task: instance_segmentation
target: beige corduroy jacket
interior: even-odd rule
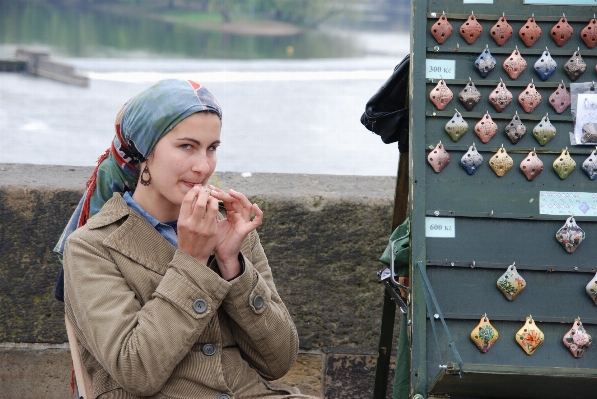
[[[252,232],[243,243],[241,251],[244,257],[244,273],[229,283],[218,275],[215,261],[206,266],[187,254],[174,248],[140,215],[129,207],[119,194],[115,194],[93,218],[69,237],[64,256],[66,314],[73,325],[81,350],[81,358],[92,379],[94,398],[131,398],[150,396],[156,398],[305,398],[295,389],[276,385],[268,381],[282,377],[294,365],[298,349],[298,339],[295,327],[274,285],[270,268],[256,232]]]

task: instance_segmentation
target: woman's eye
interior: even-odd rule
[[[213,146],[213,145],[209,147],[208,146],[208,151],[216,151],[217,147],[218,146]]]
[[[192,145],[188,144],[185,144],[181,145],[181,148],[186,150],[188,149],[192,149]]]

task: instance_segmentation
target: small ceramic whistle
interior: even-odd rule
[[[504,13],[493,26],[490,30],[490,34],[497,44],[501,46],[512,36],[513,32],[513,28],[510,26],[505,17]]]
[[[520,93],[518,98],[519,102],[525,111],[525,112],[530,113],[540,104],[542,98],[540,93],[536,89],[533,80],[528,85],[525,90]]]
[[[571,329],[564,335],[563,339],[563,343],[570,351],[575,358],[581,358],[584,352],[588,349],[592,343],[592,337],[585,330],[580,320],[580,317],[575,319],[575,320]]]
[[[453,29],[446,16],[444,11],[437,21],[431,28],[431,33],[438,43],[439,44],[443,44],[449,37],[453,33]]]
[[[546,145],[556,134],[556,129],[551,123],[548,117],[547,113],[541,120],[533,129],[533,135],[538,142],[542,146]]]
[[[472,81],[469,76],[469,81],[464,88],[459,94],[458,97],[460,101],[464,106],[467,111],[471,111],[477,103],[481,100],[482,96]]]
[[[501,78],[499,83],[489,96],[489,101],[496,110],[497,112],[501,112],[509,105],[512,100],[512,94],[507,88]]]
[[[597,20],[594,16],[585,28],[581,32],[581,38],[590,50],[592,48],[597,44]]]
[[[555,91],[551,94],[549,98],[549,102],[559,115],[566,110],[571,103],[571,94],[567,89],[562,79],[562,82],[558,86]]]
[[[436,146],[429,154],[427,158],[428,162],[436,173],[440,172],[446,167],[450,160],[450,155],[445,149],[443,145],[440,141]]]
[[[481,26],[472,12],[468,19],[464,22],[460,28],[460,32],[465,41],[469,44],[473,44],[477,38],[481,35],[483,30]]]
[[[504,176],[507,171],[513,166],[513,161],[511,157],[507,153],[502,144],[502,146],[492,157],[489,161],[490,166],[494,171],[498,177]]]
[[[536,62],[534,66],[535,71],[542,81],[546,80],[556,71],[557,65],[555,61],[551,56],[547,47],[541,56]]]
[[[460,162],[463,167],[469,175],[473,175],[482,164],[483,162],[483,158],[476,149],[474,142],[469,148],[469,150],[462,157]]]
[[[514,300],[526,286],[526,281],[518,273],[515,266],[515,261],[512,265],[508,266],[506,271],[497,281],[497,286],[499,290],[503,293],[506,298],[510,301]]]
[[[582,167],[583,171],[587,174],[590,179],[591,180],[595,180],[597,177],[597,148],[596,146],[596,150],[593,150],[587,159],[583,162]]]
[[[544,165],[537,155],[534,148],[521,163],[520,168],[522,172],[526,177],[530,181],[534,180],[542,171],[544,169]]]
[[[481,317],[479,324],[473,329],[470,335],[471,339],[482,353],[487,353],[489,350],[498,339],[498,332],[491,324],[486,314]]]
[[[550,31],[552,37],[558,46],[563,46],[573,35],[573,28],[569,24],[564,14],[563,15],[558,22]]]
[[[475,132],[484,144],[485,143],[489,142],[493,136],[497,133],[498,127],[496,123],[492,119],[488,112],[487,112],[475,126],[474,129]]]
[[[526,60],[522,57],[516,45],[515,49],[509,57],[507,57],[503,64],[503,68],[510,77],[510,78],[514,80],[525,70],[527,65]]]
[[[571,174],[575,168],[576,164],[570,155],[567,146],[562,152],[559,157],[555,160],[553,164],[553,168],[561,179],[563,180],[567,178]]]
[[[533,14],[521,28],[519,31],[519,36],[524,43],[527,47],[531,47],[540,37],[542,32],[540,28],[537,24],[535,20]]]
[[[538,328],[531,315],[525,319],[527,320],[524,325],[516,334],[516,341],[528,355],[532,355],[536,350],[544,341],[545,338],[543,332]]]
[[[476,59],[474,63],[475,68],[478,72],[483,78],[487,77],[491,71],[495,68],[497,62],[489,50],[488,45],[486,47]]]
[[[570,216],[566,221],[564,225],[557,231],[556,235],[556,239],[564,248],[568,253],[572,253],[575,251],[585,238],[585,232],[577,225],[573,216]]]
[[[468,124],[463,118],[461,114],[455,109],[455,113],[451,120],[447,122],[445,126],[445,130],[454,142],[457,142],[468,130]]]
[[[574,52],[570,59],[565,63],[564,68],[566,73],[572,81],[576,81],[587,69],[587,65],[580,53],[579,49]]]
[[[448,87],[443,79],[440,80],[430,94],[430,98],[432,102],[439,110],[443,110],[453,98],[453,93]]]
[[[592,143],[597,143],[597,123],[589,123],[591,122],[583,124],[582,128],[581,141],[583,144]]]
[[[520,118],[516,112],[509,124],[505,126],[505,131],[512,144],[516,144],[526,133],[526,126],[521,122]]]
[[[596,273],[592,280],[587,284],[585,288],[586,292],[589,296],[595,305],[597,305],[597,273]]]

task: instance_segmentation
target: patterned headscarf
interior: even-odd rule
[[[213,111],[222,119],[221,108],[214,96],[203,86],[193,81],[169,79],[160,81],[131,99],[122,108],[116,118],[116,133],[110,149],[98,159],[98,165],[87,182],[85,192],[54,249],[61,259],[68,236],[78,228],[86,224],[87,220],[98,212],[114,193],[134,190],[138,179],[137,165],[145,161],[158,141],[187,116],[201,111]],[[56,297],[60,300],[62,288],[60,278],[56,291]]]

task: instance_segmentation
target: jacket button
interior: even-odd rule
[[[253,300],[253,305],[255,308],[255,309],[259,310],[263,307],[264,303],[264,298],[260,295],[256,295]]]
[[[194,301],[193,305],[193,309],[194,309],[196,313],[200,314],[204,313],[207,309],[207,303],[205,300],[201,299],[198,299]]]
[[[208,344],[203,345],[202,350],[203,353],[207,356],[212,356],[216,353],[216,349],[215,345],[211,344],[208,343]]]
[[[218,395],[217,399],[231,399],[229,395],[225,394],[222,394]]]

